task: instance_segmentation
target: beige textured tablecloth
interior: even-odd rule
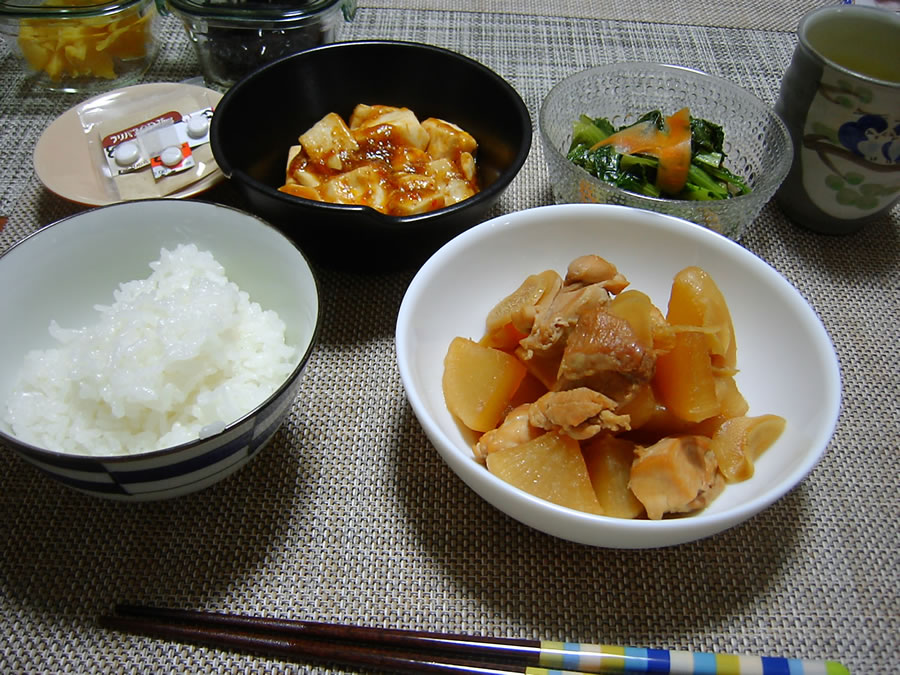
[[[847,238],[812,235],[793,226],[770,203],[742,242],[791,280],[819,314],[834,341],[843,376],[843,406],[839,424],[822,462],[798,488],[752,521],[713,538],[674,548],[639,551],[608,550],[572,544],[528,529],[484,503],[447,468],[423,434],[405,398],[393,356],[395,315],[412,271],[368,276],[318,268],[325,321],[292,416],[267,449],[244,470],[201,493],[166,502],[128,505],[88,497],[52,482],[6,448],[0,448],[0,672],[353,672],[109,633],[96,627],[96,616],[125,601],[380,625],[679,649],[840,659],[856,673],[897,673],[900,660],[899,540],[900,458],[898,212]],[[483,61],[517,87],[535,118],[541,98],[562,76],[597,63],[618,60],[655,60],[693,66],[735,81],[771,103],[794,46],[796,18],[816,2],[493,2],[385,0],[364,4],[343,38],[403,38],[445,46]],[[0,234],[0,252],[31,231],[80,209],[45,190],[32,172],[31,149],[45,127],[79,99],[35,93],[23,82],[6,50],[0,52],[0,210],[11,218]],[[544,160],[536,140],[530,158],[494,213],[523,209],[551,202]],[[167,45],[146,81],[180,81],[197,75],[197,65],[179,25],[169,21]],[[226,183],[203,197],[242,205]]]
[[[537,0],[515,3],[504,0],[382,0],[377,6],[386,8],[418,10],[422,9],[506,14],[515,13],[540,17],[574,17],[592,19],[635,21],[656,23],[788,31],[793,30],[804,13],[814,8],[836,3],[826,0],[800,0],[761,2],[747,2],[740,0],[722,0],[710,2],[693,2],[689,0]]]

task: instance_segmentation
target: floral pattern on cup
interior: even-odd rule
[[[893,109],[886,94],[878,85],[851,81],[835,70],[826,68],[812,104],[803,133],[801,154],[804,187],[810,195],[818,194],[819,207],[833,217],[850,219],[863,217],[884,208],[900,194],[900,112]]]

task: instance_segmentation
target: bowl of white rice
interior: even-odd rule
[[[304,254],[289,239],[261,219],[237,209],[201,201],[156,199],[122,203],[85,211],[39,230],[0,255],[0,315],[5,317],[3,357],[0,361],[0,442],[55,479],[75,489],[107,498],[138,501],[170,498],[203,489],[239,470],[271,440],[291,410],[300,385],[301,373],[315,342],[319,321],[318,283]]]

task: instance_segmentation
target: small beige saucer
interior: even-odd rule
[[[121,201],[108,186],[108,180],[100,173],[97,162],[93,161],[90,154],[91,150],[79,117],[80,111],[98,99],[115,94],[112,105],[129,106],[141,98],[179,93],[193,89],[207,94],[216,103],[223,94],[196,85],[181,83],[150,83],[130,86],[91,98],[70,109],[52,122],[44,132],[35,147],[33,155],[34,169],[39,179],[46,188],[61,197],[71,201],[90,206],[101,206]],[[183,198],[193,196],[210,188],[225,177],[217,167],[210,173],[193,183],[167,196],[171,198]]]

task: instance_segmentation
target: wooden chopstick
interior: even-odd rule
[[[417,644],[412,636],[402,636],[403,631],[385,630],[387,636],[383,642],[379,638],[380,629],[367,628],[193,611],[119,605],[117,615],[100,617],[100,625],[106,628],[162,638],[251,651],[268,655],[326,661],[357,667],[374,667],[390,672],[477,674],[484,675],[506,675],[526,672],[525,668],[500,662],[469,660],[459,656],[449,657],[436,653],[431,657],[427,639],[420,650],[406,646]],[[369,634],[368,640],[358,637]],[[380,643],[393,648],[379,647]]]
[[[537,664],[540,656],[541,641],[516,638],[501,638],[421,631],[405,629],[376,628],[342,624],[259,617],[193,610],[121,604],[116,607],[116,613],[124,616],[153,618],[173,622],[235,628],[272,634],[283,634],[296,637],[300,636],[339,642],[354,642],[388,646],[413,648],[419,651],[458,653],[463,646],[473,653],[489,653],[502,660],[521,661]]]
[[[116,630],[296,659],[311,659],[358,667],[372,667],[391,672],[442,673],[501,675],[513,673],[536,675],[651,672],[678,675],[740,673],[744,675],[766,675],[789,672],[800,675],[849,675],[849,670],[839,662],[677,651],[437,633],[246,616],[214,612],[129,605],[118,605],[116,615],[100,617],[101,626]]]

